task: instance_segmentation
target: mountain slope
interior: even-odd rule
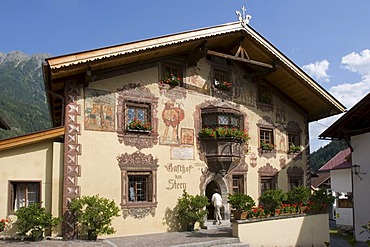
[[[38,54],[30,56],[18,51],[15,51],[7,54],[0,53],[0,115],[5,122],[11,127],[11,131],[0,130],[0,139],[31,133],[46,129],[51,127],[51,123],[48,111],[42,73],[41,65],[45,58],[50,57],[48,54]]]

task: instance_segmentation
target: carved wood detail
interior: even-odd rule
[[[153,158],[152,154],[146,155],[139,150],[131,154],[126,153],[120,155],[116,157],[121,171],[121,204],[122,214],[124,218],[130,216],[136,218],[144,218],[150,214],[154,217],[156,211],[157,203],[157,177],[158,159]],[[128,172],[136,172],[134,171],[147,172],[151,172],[152,180],[152,189],[153,193],[151,202],[143,202],[137,203],[128,201],[129,190],[128,185]]]

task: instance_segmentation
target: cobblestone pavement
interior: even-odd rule
[[[202,230],[191,232],[174,232],[154,234],[119,237],[113,238],[99,239],[96,241],[88,241],[76,240],[72,241],[50,240],[45,240],[37,242],[32,242],[26,241],[22,242],[18,241],[8,241],[0,240],[0,247],[10,246],[11,247],[60,247],[171,247],[200,246],[206,242],[205,246],[213,246],[209,243],[219,244],[225,241],[234,239],[230,227],[216,229]],[[331,247],[348,247],[352,246],[345,240],[335,235],[330,236]],[[363,247],[368,246],[364,243],[358,243],[357,247]]]
[[[219,241],[232,238],[231,228],[224,228],[208,230],[201,230],[193,232],[174,232],[154,234],[132,236],[112,238],[100,239],[96,241],[85,241],[77,240],[71,241],[49,240],[45,240],[37,242],[23,241],[25,242],[15,241],[6,241],[0,240],[0,247],[10,246],[13,247],[17,246],[24,247],[43,247],[47,246],[54,247],[83,247],[87,246],[102,247],[155,247],[184,246],[197,243],[212,241],[216,243]]]

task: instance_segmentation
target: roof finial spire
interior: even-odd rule
[[[236,15],[237,15],[239,20],[242,25],[246,25],[250,23],[249,22],[252,17],[251,15],[247,15],[246,13],[246,9],[245,6],[242,6],[242,12],[241,14],[239,10],[235,11]]]

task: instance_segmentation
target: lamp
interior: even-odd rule
[[[364,172],[360,172],[360,165],[355,164],[351,166],[352,173],[356,175],[360,178],[361,181],[363,179],[358,175],[361,174],[367,174]]]

